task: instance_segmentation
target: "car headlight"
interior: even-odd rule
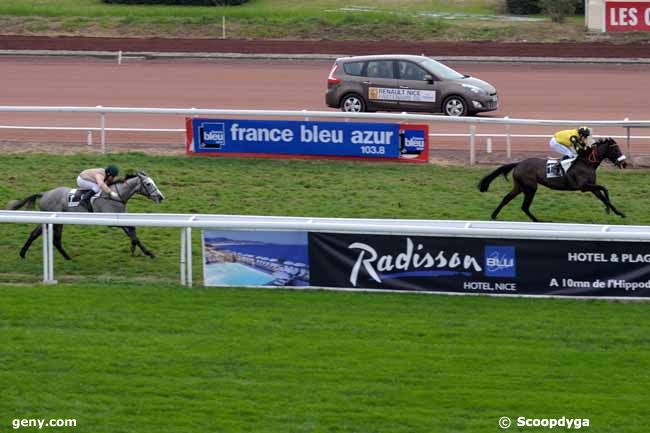
[[[462,84],[462,86],[466,88],[472,92],[476,94],[480,94],[485,93],[482,89],[476,86],[468,84]]]

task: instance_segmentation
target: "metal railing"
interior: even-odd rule
[[[57,283],[54,277],[53,224],[64,224],[112,226],[127,226],[172,227],[181,228],[180,253],[180,281],[182,285],[192,286],[192,229],[307,231],[342,233],[386,234],[394,235],[478,237],[522,239],[546,239],[608,241],[650,241],[650,226],[630,226],[583,224],[539,223],[496,221],[407,220],[380,219],[319,218],[297,217],[219,215],[183,214],[69,213],[24,211],[0,211],[0,223],[34,223],[43,225],[43,282],[47,284]]]
[[[101,106],[91,107],[59,106],[0,106],[0,112],[21,113],[87,113],[99,115],[98,125],[73,127],[51,126],[35,126],[1,125],[0,129],[79,130],[89,132],[95,131],[99,132],[102,153],[106,153],[106,132],[111,131],[134,132],[184,132],[179,128],[108,128],[106,116],[110,114],[174,115],[187,117],[206,116],[226,116],[249,117],[302,118],[306,120],[317,118],[343,119],[344,121],[367,120],[396,120],[401,122],[448,123],[469,125],[468,134],[429,134],[433,136],[462,136],[469,137],[470,164],[476,164],[476,137],[492,137],[501,136],[506,138],[506,155],[509,160],[512,156],[512,137],[540,137],[540,134],[511,134],[511,126],[564,126],[587,125],[595,127],[621,127],[627,132],[615,138],[626,138],[626,154],[632,156],[631,138],[650,139],[650,136],[631,136],[631,130],[635,128],[650,128],[650,121],[633,121],[626,118],[622,120],[567,120],[521,119],[507,117],[499,118],[477,117],[452,117],[437,115],[397,113],[347,113],[336,111],[281,110],[236,110],[218,109],[172,108],[106,107]],[[502,125],[506,128],[504,134],[477,134],[477,125]],[[88,137],[91,145],[92,137]]]

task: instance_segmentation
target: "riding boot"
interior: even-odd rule
[[[92,211],[91,200],[95,193],[93,190],[85,190],[80,199],[80,202],[90,211]]]

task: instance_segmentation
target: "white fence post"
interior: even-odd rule
[[[42,238],[43,244],[42,248],[43,252],[43,283],[46,284],[48,283],[49,271],[49,251],[48,244],[49,240],[48,231],[48,224],[44,223],[42,226]]]
[[[43,284],[55,284],[58,282],[54,279],[53,258],[53,225],[50,223],[43,223],[42,226],[43,250]]]
[[[626,128],[627,134],[627,155],[631,162],[632,159],[631,144],[631,138],[630,127],[628,126],[623,126]],[[629,122],[629,118],[625,118],[623,122]]]
[[[48,268],[49,266],[48,283],[51,284],[55,284],[58,282],[54,278],[54,266],[53,243],[53,234],[54,230],[53,228],[53,224],[48,224]]]
[[[187,268],[186,277],[187,286],[192,288],[192,231],[191,227],[185,228],[186,234],[186,264]]]
[[[185,287],[186,284],[186,232],[185,228],[181,228],[181,233],[180,258],[180,284]]]
[[[475,165],[476,161],[476,125],[470,125],[470,165]]]
[[[107,115],[103,112],[100,112],[100,139],[102,154],[106,154],[106,121],[105,116]],[[98,105],[97,108],[100,109],[103,107]]]
[[[512,159],[512,153],[511,132],[511,126],[508,122],[508,124],[506,124],[506,156],[508,160]],[[504,120],[508,120],[510,116],[506,116],[505,115]]]

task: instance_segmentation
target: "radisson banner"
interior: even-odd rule
[[[351,234],[306,232],[205,230],[203,236],[204,281],[206,285],[231,286],[319,287],[388,290],[524,295],[539,295],[607,297],[650,297],[650,242],[503,239],[393,235]]]
[[[470,238],[452,237],[427,237],[395,235],[339,234],[310,233],[309,239],[310,285],[315,286],[423,291],[438,291],[472,293],[642,297],[650,297],[650,244],[638,242],[613,242]]]

